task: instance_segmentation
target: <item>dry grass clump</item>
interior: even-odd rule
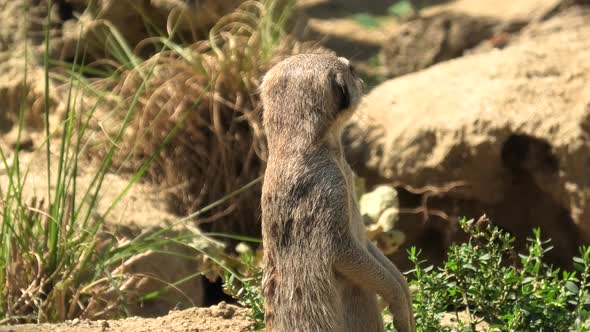
[[[113,291],[114,284],[107,280],[98,281],[95,285],[86,283],[92,279],[87,267],[101,262],[101,254],[96,251],[110,244],[112,239],[100,230],[91,239],[84,233],[76,232],[71,220],[63,219],[60,224],[63,238],[59,240],[61,253],[51,250],[51,234],[48,230],[52,221],[44,211],[44,202],[33,199],[30,205],[21,206],[18,218],[27,225],[14,225],[14,234],[2,245],[9,246],[12,250],[5,250],[5,269],[0,273],[4,282],[1,296],[0,325],[11,323],[57,321],[79,317],[94,318],[116,316],[121,308],[109,307],[104,299],[106,294]],[[94,286],[101,286],[101,292],[94,292]],[[109,291],[103,290],[103,282]],[[35,237],[25,243],[28,237]],[[70,238],[65,238],[66,234],[71,234]],[[59,256],[59,262],[54,258]]]
[[[264,144],[260,124],[259,100],[257,93],[261,77],[273,62],[284,56],[298,52],[301,48],[287,38],[284,28],[292,6],[291,1],[284,3],[276,1],[246,1],[237,10],[221,19],[212,29],[208,40],[199,41],[185,48],[167,42],[170,51],[159,53],[130,71],[124,72],[123,77],[112,89],[125,100],[118,106],[126,110],[135,100],[131,98],[140,85],[145,84],[145,88],[137,100],[137,113],[125,135],[116,158],[116,165],[134,172],[154,155],[154,163],[148,170],[148,178],[161,186],[171,209],[181,215],[187,214],[241,187],[261,175]],[[198,222],[211,225],[209,229],[250,234],[257,232],[260,186],[237,198],[224,207],[212,211]],[[138,53],[142,47],[161,41],[155,38],[138,45]],[[119,117],[112,125],[121,122]]]
[[[39,132],[43,130],[45,85],[43,79],[44,73],[41,63],[42,56],[35,52],[39,39],[43,40],[42,26],[39,33],[39,23],[44,19],[40,11],[29,8],[29,0],[0,2],[0,135],[3,135],[18,127],[18,120],[21,103],[24,102],[28,110],[25,115],[24,123],[27,131]],[[50,82],[51,92],[48,99],[49,106],[53,111],[57,107],[59,100],[52,82]],[[13,137],[0,137],[0,141],[7,141],[11,145],[15,143]],[[26,84],[27,90],[23,90]]]
[[[199,302],[199,298],[192,297],[182,291],[189,289],[173,285],[179,275],[186,275],[186,270],[158,274],[149,271],[149,267],[159,260],[176,269],[182,266],[178,257],[157,252],[169,250],[179,238],[172,232],[152,231],[143,233],[143,237],[128,238],[116,236],[102,223],[90,220],[82,226],[83,213],[68,202],[61,219],[57,220],[49,214],[44,200],[33,199],[29,204],[21,204],[10,198],[12,209],[9,216],[3,214],[4,222],[0,234],[0,254],[0,280],[2,284],[0,295],[0,326],[7,324],[54,322],[75,319],[114,319],[145,312],[140,309],[146,296],[151,292],[158,292],[159,299],[158,306],[152,305],[149,309],[157,310],[180,304],[185,306],[193,300]],[[52,224],[59,220],[59,230],[56,235],[52,234]],[[175,304],[166,303],[175,299]],[[0,197],[0,205],[5,203]]]
[[[73,63],[59,69],[51,59],[51,14],[46,18],[44,64],[43,72],[34,83],[43,88],[34,96],[22,94],[19,102],[14,151],[0,147],[1,180],[0,186],[0,325],[8,323],[58,321],[76,317],[93,319],[125,316],[128,306],[148,297],[152,300],[160,294],[141,294],[135,285],[145,284],[145,276],[129,268],[149,252],[169,252],[162,249],[169,244],[184,245],[199,251],[192,243],[193,238],[202,238],[201,234],[167,234],[172,225],[160,231],[144,232],[130,240],[123,240],[108,231],[104,224],[115,207],[133,184],[147,171],[148,179],[159,184],[175,212],[185,214],[199,209],[200,222],[212,224],[214,229],[248,234],[257,232],[259,190],[245,190],[244,186],[261,175],[264,141],[260,128],[257,91],[260,77],[271,64],[282,56],[299,52],[298,46],[288,41],[284,29],[292,2],[272,1],[246,1],[233,13],[221,19],[211,31],[209,38],[185,48],[171,42],[172,38],[151,38],[142,42],[133,53],[114,28],[111,36],[117,44],[119,67],[108,79],[90,80],[85,75],[110,66],[116,61],[107,59],[88,66],[83,45],[77,45]],[[28,105],[28,97],[33,98],[44,115],[44,141],[38,149],[47,186],[29,196],[30,189],[37,184],[28,177],[30,169],[19,149],[28,117],[37,114]],[[130,180],[116,197],[104,196],[106,186],[113,186],[110,172],[127,170]],[[143,47],[165,49],[143,63],[138,55]],[[97,164],[89,165],[81,158],[99,151]],[[24,92],[36,88],[26,78],[21,86]],[[55,89],[63,93],[57,102],[50,95]],[[26,63],[21,67],[24,75],[31,75]],[[60,82],[64,85],[56,89],[52,82]],[[211,223],[222,218],[230,223]],[[87,172],[84,182],[79,176]]]

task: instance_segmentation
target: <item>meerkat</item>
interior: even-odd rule
[[[327,54],[303,54],[290,57],[273,66],[263,77],[260,91],[263,108],[263,127],[268,141],[268,159],[262,189],[262,229],[264,254],[263,291],[265,302],[265,318],[267,330],[276,332],[385,331],[376,297],[377,293],[386,301],[394,317],[394,325],[399,332],[415,331],[410,292],[402,273],[367,238],[356,201],[353,183],[353,174],[344,157],[341,142],[342,129],[358,104],[362,93],[362,80],[356,75],[347,59]]]

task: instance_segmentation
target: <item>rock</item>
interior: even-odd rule
[[[352,61],[357,71],[363,74],[370,74],[380,77],[380,71],[374,69],[372,63],[391,30],[397,28],[399,24],[394,16],[388,15],[387,8],[392,5],[392,1],[386,0],[369,0],[365,1],[349,0],[296,0],[298,10],[297,17],[305,21],[305,26],[296,37],[300,40],[315,43],[334,51],[340,56],[346,57]],[[363,24],[363,18],[369,21]]]
[[[350,144],[349,159],[359,175],[366,176],[368,185],[395,182],[399,183],[400,210],[417,207],[425,193],[403,189],[459,183],[464,185],[446,190],[433,190],[427,207],[445,210],[450,221],[455,216],[476,217],[485,212],[496,223],[513,233],[522,240],[531,234],[531,227],[541,226],[543,238],[552,238],[555,248],[549,257],[561,263],[569,263],[581,242],[590,240],[590,109],[590,8],[572,7],[544,22],[527,27],[519,41],[501,50],[467,56],[441,64],[419,72],[385,82],[370,93],[361,106],[357,118],[347,130],[346,138]],[[426,231],[438,232],[425,237],[442,242],[431,254],[437,255],[454,237],[445,230],[453,229],[448,222],[416,222],[411,215],[402,213],[399,224],[411,243],[423,239]]]
[[[394,253],[405,240],[405,235],[394,227],[399,218],[399,206],[397,192],[390,186],[382,185],[376,187],[373,191],[363,194],[359,200],[359,209],[367,231],[367,238],[372,241],[376,242],[378,247],[387,255]]]
[[[214,317],[223,317],[224,319],[228,319],[232,318],[235,313],[236,312],[234,307],[232,306],[228,306],[226,302],[225,301],[221,301],[220,303],[215,306],[211,306],[211,315]]]
[[[437,63],[461,56],[465,51],[474,47],[483,41],[503,32],[512,32],[522,28],[526,23],[522,21],[504,22],[496,18],[470,15],[451,12],[442,12],[432,16],[421,17],[406,23],[385,42],[380,54],[381,63],[386,67],[387,76],[396,77],[423,69]]]
[[[398,205],[397,198],[397,193],[394,188],[387,186],[379,186],[371,192],[366,193],[361,196],[359,200],[359,204],[361,215],[371,224],[378,224],[385,211],[391,208],[397,209]],[[389,230],[394,227],[397,216],[392,216],[392,218],[387,220],[382,226],[385,230]]]
[[[557,5],[568,0],[521,0],[517,1],[511,0],[480,0],[476,1],[470,0],[456,0],[454,1],[449,1],[440,5],[429,7],[422,9],[420,14],[427,16],[435,14],[442,11],[446,11],[450,10],[473,16],[480,16],[493,17],[504,21],[509,20],[523,20],[528,21],[545,13]]]
[[[564,0],[520,0],[516,2],[508,0],[481,0],[476,2],[468,0],[458,0],[422,8],[419,16],[415,17],[398,28],[386,32],[389,37],[383,42],[379,58],[387,77],[396,77],[423,69],[440,62],[455,58],[474,51],[481,52],[497,48],[503,48],[518,36],[518,31],[530,22],[546,19],[552,15],[558,7],[562,7]]]

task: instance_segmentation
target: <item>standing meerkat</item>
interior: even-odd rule
[[[265,301],[265,317],[267,330],[276,332],[385,331],[376,299],[377,293],[387,302],[394,316],[395,327],[400,332],[413,332],[414,326],[410,293],[403,275],[367,238],[355,197],[352,172],[344,157],[341,142],[341,131],[361,98],[362,82],[354,73],[348,60],[327,54],[303,54],[290,57],[277,64],[264,76],[261,88],[263,108],[263,124],[268,142],[269,155],[262,191],[262,229],[264,252],[263,290]]]

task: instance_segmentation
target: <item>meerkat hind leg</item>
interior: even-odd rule
[[[344,289],[342,299],[343,297],[344,318],[343,316],[344,326],[343,332],[384,332],[384,327],[377,301],[375,293],[372,292],[366,289],[354,286],[349,286]]]

